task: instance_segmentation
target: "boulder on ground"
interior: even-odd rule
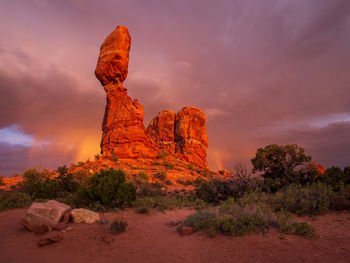
[[[72,208],[65,204],[58,202],[54,200],[51,200],[45,203],[34,203],[27,209],[26,213],[22,219],[22,223],[25,227],[31,231],[39,233],[43,233],[47,231],[60,222],[64,214]]]
[[[63,239],[63,234],[58,231],[51,231],[49,232],[48,232],[41,237],[38,244],[40,246],[48,245],[48,244],[60,241]]]
[[[94,223],[100,220],[100,218],[99,214],[89,210],[81,208],[77,209],[73,209],[71,212],[71,216],[73,220],[74,223],[85,223],[89,224]]]

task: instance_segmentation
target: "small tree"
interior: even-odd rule
[[[291,183],[299,183],[303,180],[305,173],[303,169],[307,163],[311,161],[311,156],[305,155],[305,149],[295,144],[282,146],[273,144],[267,146],[264,148],[260,148],[257,150],[255,158],[251,160],[254,168],[253,171],[255,172],[259,171],[264,173],[262,175],[264,178],[265,182],[269,187],[271,191],[276,191],[280,188],[285,186]]]

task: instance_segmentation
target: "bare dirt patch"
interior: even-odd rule
[[[166,262],[350,262],[350,211],[332,213],[318,217],[316,221],[307,221],[316,228],[319,238],[315,240],[310,240],[296,236],[288,235],[281,239],[279,233],[272,231],[266,234],[253,234],[242,237],[234,237],[219,235],[214,238],[210,238],[204,233],[197,233],[190,236],[180,236],[176,231],[176,227],[170,227],[167,223],[175,218],[183,219],[193,211],[188,209],[184,209],[163,213],[154,211],[149,215],[136,214],[133,210],[122,211],[117,213],[107,213],[103,215],[108,219],[118,218],[116,219],[128,221],[128,227],[126,232],[114,237],[108,231],[106,225],[92,224],[71,224],[72,229],[65,233],[62,241],[42,247],[37,246],[39,236],[26,230],[20,223],[20,219],[25,214],[25,209],[17,209],[0,213],[0,262],[24,262],[28,263],[55,262]]]

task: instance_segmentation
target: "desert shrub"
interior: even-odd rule
[[[152,197],[144,197],[142,198],[138,198],[134,201],[132,202],[132,206],[135,207],[146,207],[151,208],[155,207],[157,200],[156,202],[156,198]]]
[[[344,167],[343,174],[343,181],[345,185],[350,184],[350,166],[346,166],[348,167]]]
[[[139,172],[138,177],[140,180],[144,181],[148,181],[149,180],[149,176],[144,172]]]
[[[76,191],[78,187],[78,183],[76,182],[73,174],[69,173],[67,167],[65,166],[61,166],[63,167],[58,167],[57,171],[59,174],[57,178],[55,178],[56,182],[57,180],[59,184],[60,191],[70,192],[74,192]]]
[[[16,191],[10,191],[0,190],[0,211],[17,208],[20,208],[25,207],[30,205],[32,201],[30,195]]]
[[[5,184],[2,177],[0,177],[0,186],[4,186]]]
[[[111,223],[109,229],[112,234],[117,235],[122,233],[125,232],[128,225],[128,223],[127,222],[122,220],[121,221],[114,219]]]
[[[187,164],[187,169],[193,171],[197,171],[196,167],[193,165],[189,164],[188,166]]]
[[[211,236],[215,236],[217,230],[218,224],[218,218],[216,214],[211,212],[200,212],[190,215],[184,220],[183,225],[187,227],[192,227],[195,231],[202,230],[209,230]]]
[[[113,154],[109,157],[109,160],[114,162],[118,162],[119,158],[118,157],[115,153],[111,153]]]
[[[320,177],[320,181],[326,184],[330,185],[335,189],[337,189],[339,185],[340,182],[344,182],[344,179],[346,179],[342,170],[338,167],[333,167],[326,169],[326,170],[323,176]]]
[[[87,170],[83,169],[78,171],[74,173],[73,172],[73,177],[75,181],[79,184],[83,184],[81,185],[86,186],[88,185],[88,181],[91,176],[92,176]]]
[[[150,210],[151,211],[149,207],[139,207],[135,209],[135,212],[142,214],[150,214]]]
[[[229,196],[230,197],[238,198],[243,196],[245,192],[249,190],[244,182],[240,180],[234,179],[236,180],[223,181],[218,179],[214,179],[203,183],[196,189],[196,193],[199,198],[207,202],[217,203],[220,201],[226,200]]]
[[[174,169],[175,167],[176,166],[172,163],[168,162],[163,162],[163,166],[167,169]]]
[[[328,185],[320,183],[315,183],[309,186],[293,185],[288,186],[285,190],[277,192],[276,194],[271,196],[272,205],[275,211],[286,211],[294,213],[300,216],[303,215],[317,215],[322,214],[326,212],[330,209],[331,201],[334,197],[334,193],[331,187]]]
[[[162,184],[156,183],[151,183],[145,182],[145,183],[138,187],[138,196],[145,197],[151,197],[164,196],[165,194],[166,193],[162,190],[163,186]]]
[[[100,159],[101,157],[101,155],[100,154],[96,154],[94,157],[94,158],[96,161]]]
[[[167,179],[165,179],[164,182],[164,184],[169,185],[173,185],[173,182],[171,180]]]
[[[206,167],[205,169],[199,170],[199,173],[204,177],[211,179],[214,173],[208,169]]]
[[[154,177],[160,179],[161,180],[165,180],[167,175],[166,176],[166,172],[164,171],[160,172],[159,172],[155,174],[154,173]]]
[[[347,185],[339,184],[337,193],[335,192],[330,201],[330,208],[333,210],[338,210],[349,209],[350,207],[350,185]]]
[[[294,232],[294,234],[311,239],[315,239],[316,237],[316,233],[315,229],[311,226],[306,223],[308,222],[300,222],[302,223],[297,222],[293,224]]]
[[[100,170],[100,173],[96,173],[89,179],[85,194],[90,200],[95,202],[99,202],[103,205],[109,207],[113,207],[126,205],[130,205],[132,201],[136,200],[136,189],[133,184],[125,182],[125,173],[120,170],[115,170],[111,168],[110,170]],[[83,188],[79,190],[84,192]]]
[[[161,159],[163,159],[169,156],[169,154],[163,151],[159,153],[156,157],[156,158]]]

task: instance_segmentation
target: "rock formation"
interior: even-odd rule
[[[207,154],[208,140],[207,136],[205,122],[206,124],[206,118],[204,112],[200,109],[196,107],[185,107],[176,114],[175,125],[175,131],[176,153],[180,153],[182,155],[182,159],[197,166],[202,167],[207,167],[207,163],[206,158]]]
[[[136,99],[132,100],[127,94],[127,90],[122,83],[126,78],[128,73],[129,51],[130,51],[131,39],[127,28],[123,26],[118,26],[105,40],[101,47],[98,62],[96,67],[95,74],[105,89],[107,102],[102,128],[103,132],[101,143],[101,153],[107,157],[115,155],[121,158],[154,158],[162,151],[173,155],[174,154],[180,159],[200,167],[207,167],[206,156],[206,150],[208,146],[208,142],[205,125],[206,120],[204,112],[200,109],[196,107],[186,107],[176,114],[170,110],[166,110],[159,113],[151,122],[147,130],[145,128],[143,122],[144,116],[143,107]]]
[[[127,94],[127,90],[122,84],[127,76],[128,70],[129,54],[131,39],[127,28],[123,26],[118,26],[106,39],[101,46],[100,53],[95,73],[96,76],[104,87],[106,93],[107,103],[102,127],[103,133],[101,143],[101,153],[105,156],[115,155],[121,158],[151,158],[156,156],[159,151],[157,146],[148,136],[143,123],[144,114],[142,105],[136,100],[132,100]]]
[[[206,119],[204,112],[200,109],[196,107],[185,107],[175,115],[174,111],[168,110],[160,112],[151,122],[147,129],[147,131],[152,140],[156,142],[161,151],[171,154],[177,154],[182,160],[200,167],[207,167],[206,156],[207,155],[206,150],[208,146],[208,142],[205,125]]]
[[[175,153],[175,112],[171,110],[165,110],[158,113],[158,115],[152,120],[147,129],[147,131],[151,139],[156,142],[160,150],[167,153],[171,154]]]

